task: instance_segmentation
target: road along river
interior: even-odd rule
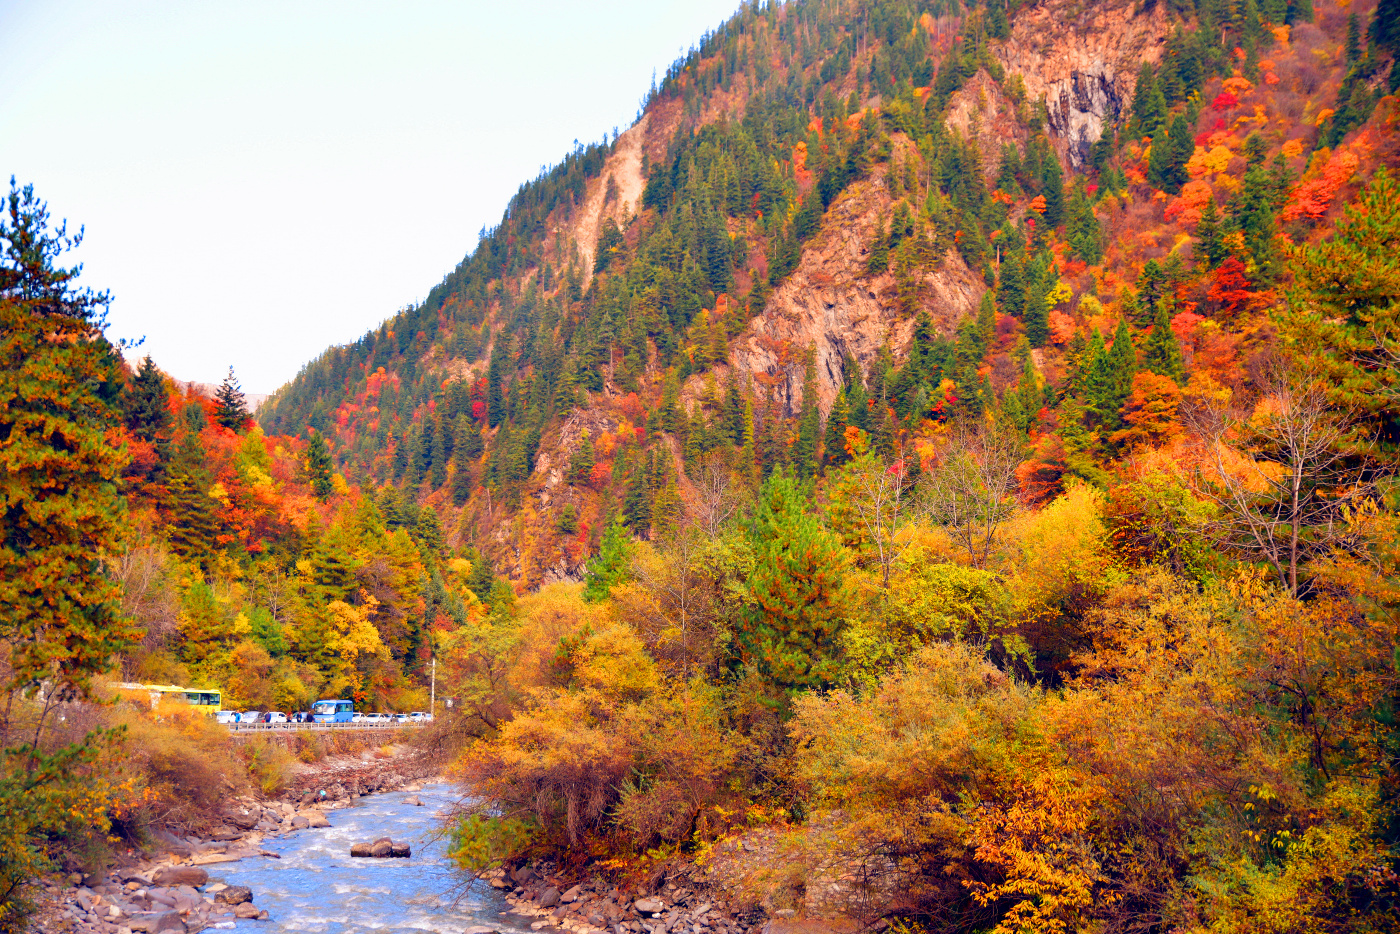
[[[301,830],[284,838],[265,840],[263,848],[279,854],[281,859],[259,858],[208,866],[210,881],[250,887],[257,906],[269,912],[269,921],[238,920],[235,927],[245,934],[280,934],[284,932],[339,934],[417,932],[460,934],[473,927],[529,934],[529,918],[504,914],[509,907],[500,894],[480,883],[461,899],[454,897],[462,877],[445,854],[449,842],[431,839],[441,822],[437,814],[458,799],[448,784],[427,784],[416,795],[424,806],[405,803],[413,794],[396,792],[359,798],[353,806],[328,812],[332,827]],[[373,841],[383,836],[412,845],[412,857],[405,859],[350,858],[352,843]]]

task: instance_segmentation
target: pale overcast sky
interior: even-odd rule
[[[271,392],[328,345],[352,340],[405,305],[420,299],[473,248],[482,225],[494,227],[515,188],[573,147],[631,124],[655,74],[735,10],[739,0],[605,0],[601,2],[232,2],[104,0],[0,0],[0,172],[34,186],[55,217],[86,226],[84,283],[114,293],[109,337],[147,338],[141,350],[176,377],[217,383],[232,364],[247,392]]]

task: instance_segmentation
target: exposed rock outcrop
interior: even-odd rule
[[[1099,138],[1105,120],[1119,121],[1130,106],[1140,64],[1160,61],[1171,26],[1163,3],[1141,9],[1136,0],[1111,0],[1090,4],[1060,0],[1042,0],[1017,12],[1009,39],[993,46],[993,53],[1008,73],[1021,75],[1030,101],[1045,97],[1052,139],[1068,164],[1078,169],[1086,163],[1091,145]]]
[[[901,310],[893,278],[887,273],[871,277],[865,272],[868,254],[881,213],[889,213],[891,202],[881,171],[853,185],[830,206],[819,234],[805,246],[797,269],[772,293],[764,309],[731,344],[730,364],[769,389],[791,416],[800,408],[806,348],[815,347],[820,408],[828,412],[841,385],[843,356],[850,353],[866,371],[887,341],[896,362],[906,358],[917,314]],[[986,286],[955,251],[948,251],[936,269],[923,277],[918,305],[929,313],[940,332],[951,333],[963,318],[974,313]]]
[[[976,141],[981,157],[981,166],[984,179],[990,183],[999,174],[1002,147],[1006,142],[1014,143],[1022,151],[1028,134],[1017,113],[1017,109],[987,72],[980,70],[950,98],[944,125]]]

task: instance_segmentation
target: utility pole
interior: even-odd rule
[[[430,715],[435,718],[435,677],[436,659],[434,655],[431,661]]]

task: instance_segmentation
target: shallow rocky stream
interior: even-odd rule
[[[456,891],[462,877],[446,857],[447,841],[431,839],[440,822],[436,815],[456,799],[451,785],[429,784],[416,793],[395,792],[360,798],[354,806],[329,812],[331,827],[302,830],[283,838],[265,840],[263,847],[282,858],[251,858],[239,862],[208,865],[210,881],[251,888],[255,904],[269,913],[268,921],[238,920],[235,928],[245,934],[276,934],[298,932],[333,934],[412,932],[460,933],[482,925],[501,932],[529,932],[529,918],[502,914],[510,907],[499,892],[480,884],[458,900]],[[412,845],[412,857],[407,859],[370,859],[349,857],[351,844],[384,837]],[[424,806],[405,803],[416,795]]]

